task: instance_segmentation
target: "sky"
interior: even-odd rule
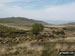
[[[0,18],[7,17],[24,17],[37,20],[42,20],[48,22],[48,23],[61,24],[66,22],[75,21],[75,0],[0,0]]]

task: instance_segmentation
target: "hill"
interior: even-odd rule
[[[59,53],[59,51],[74,51],[75,49],[75,30],[72,29],[75,29],[75,28],[69,28],[71,29],[63,28],[49,27],[48,31],[43,31],[46,33],[42,35],[38,35],[38,38],[35,37],[31,32],[32,31],[26,31],[17,29],[2,25],[0,25],[0,56],[61,56],[57,53]]]
[[[38,23],[47,24],[47,23],[40,21],[30,19],[21,17],[11,17],[7,18],[0,18],[0,23],[6,24],[17,25],[21,26],[19,25],[23,26],[22,25],[24,26],[25,25],[32,25],[34,23]]]
[[[67,23],[66,25],[75,25],[75,22],[69,22],[71,23]]]

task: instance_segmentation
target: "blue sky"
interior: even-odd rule
[[[62,21],[62,20],[65,21],[69,22],[70,21],[75,21],[75,0],[0,0],[0,17],[26,17],[32,19],[41,20],[51,23],[49,22],[54,20],[55,23],[55,19],[58,23],[58,21]],[[65,22],[61,22],[63,23]]]
[[[30,0],[26,1],[22,0],[21,2],[20,0],[18,1],[8,2],[7,5],[12,6],[19,6],[25,9],[29,9],[27,10],[31,9],[35,10],[39,9],[43,9],[47,7],[47,6],[52,7],[53,6],[57,6],[67,4],[75,2],[75,0]],[[27,6],[29,7],[24,7]],[[32,5],[32,9],[31,7]]]

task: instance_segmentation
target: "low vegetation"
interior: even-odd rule
[[[61,31],[52,31],[53,34],[59,35],[62,34],[60,35],[65,35],[65,33],[62,29]]]
[[[30,30],[32,31],[21,30],[5,26],[1,25],[0,26],[0,56],[61,56],[57,53],[59,53],[59,51],[75,51],[75,40],[73,38],[75,37],[74,32],[74,27],[72,28],[68,27],[58,28],[54,27],[56,28],[52,27],[46,28],[41,24],[36,23],[34,24],[33,24],[31,29]],[[66,38],[61,38],[64,37]]]

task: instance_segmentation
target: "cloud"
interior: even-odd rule
[[[53,7],[49,8],[46,8],[44,11],[46,15],[44,18],[48,19],[46,18],[50,19],[49,18],[52,20],[69,20],[70,19],[75,20],[75,15],[74,17],[75,13],[75,6],[74,8],[75,4],[75,3],[71,3],[73,4],[69,4],[58,6]]]
[[[0,0],[0,3],[5,3],[16,2],[31,2],[36,1],[34,0]],[[35,0],[37,1],[41,1],[42,0]]]
[[[26,17],[39,20],[75,20],[75,3],[71,3],[67,4],[54,6],[50,7],[51,6],[46,6],[45,8],[34,10],[36,9],[31,10],[33,9],[25,9],[28,7],[24,6],[25,7],[14,5],[16,6],[10,6],[5,4],[12,2],[24,1],[29,2],[34,1],[32,0],[6,0],[8,1],[4,0],[1,0],[0,3],[0,17],[9,17],[13,16],[18,17],[18,16],[21,17]],[[31,6],[28,8],[32,8],[32,6]],[[39,1],[40,1],[41,0],[39,0]]]

